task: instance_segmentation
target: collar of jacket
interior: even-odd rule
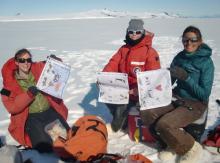
[[[212,55],[212,49],[206,44],[204,43],[203,42],[200,46],[195,52],[189,53],[184,50],[182,52],[183,57],[187,58],[191,58],[204,57],[208,57]]]
[[[140,42],[137,44],[133,46],[130,45],[126,43],[126,40],[125,43],[127,44],[124,46],[130,49],[135,49],[140,47],[145,46],[151,47],[152,46],[152,42],[153,36],[148,35],[144,35]]]
[[[133,40],[128,36],[130,35],[126,34],[126,39],[124,41],[126,44],[131,46],[132,47],[136,45],[142,41],[144,39],[145,35],[143,33],[142,35],[139,39],[135,40]]]
[[[11,91],[15,90],[19,90],[22,91],[20,87],[17,82],[16,78],[15,77],[15,73],[17,69],[17,67],[15,63],[14,57],[12,58],[10,58],[3,66],[1,71],[2,71],[3,84],[4,88],[9,90]],[[37,69],[39,69],[39,67],[35,66],[35,63],[32,63],[31,70],[31,71],[34,76],[37,81],[38,77],[37,75],[36,77],[36,73],[35,71],[41,71]],[[32,69],[36,70],[34,71],[32,72]]]

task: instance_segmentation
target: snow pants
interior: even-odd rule
[[[207,104],[199,101],[190,100],[186,99],[178,99],[180,100],[173,101],[170,105],[163,107],[152,109],[145,110],[141,111],[141,117],[143,121],[144,124],[150,128],[153,126],[154,130],[156,134],[166,145],[177,153],[177,154],[182,155],[189,151],[192,147],[194,143],[195,139],[187,132],[183,129],[183,128],[192,123],[200,118],[208,107]]]

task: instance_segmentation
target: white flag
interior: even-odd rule
[[[160,69],[156,70],[142,72],[138,72],[137,74],[138,88],[139,96],[139,100],[141,107],[140,109],[142,110],[155,108],[165,106],[171,103],[172,95],[172,90],[170,72],[166,69]]]

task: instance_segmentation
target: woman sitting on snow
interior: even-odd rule
[[[2,101],[7,110],[11,115],[9,129],[9,131],[13,138],[17,141],[22,145],[26,147],[32,147],[36,149],[40,152],[52,152],[52,140],[50,136],[45,132],[45,127],[52,122],[59,120],[62,125],[67,129],[70,129],[66,121],[67,117],[68,111],[62,100],[51,96],[40,91],[36,88],[36,84],[39,78],[45,64],[45,62],[33,62],[31,53],[26,49],[21,49],[16,53],[14,57],[8,60],[4,65],[2,69],[3,83],[3,88],[1,92]],[[54,59],[60,59],[58,58],[53,55]]]
[[[141,117],[145,125],[149,126],[154,129],[156,137],[165,143],[167,147],[164,151],[160,152],[159,156],[162,160],[166,161],[176,154],[180,156],[179,162],[183,163],[190,162],[196,162],[199,156],[202,152],[202,147],[195,139],[192,135],[187,132],[183,128],[197,120],[201,117],[208,107],[208,102],[212,87],[214,75],[214,67],[213,62],[210,56],[212,55],[212,51],[210,47],[203,43],[201,33],[199,29],[193,26],[188,26],[184,31],[182,37],[182,41],[184,48],[184,50],[177,54],[174,58],[171,64],[170,70],[172,79],[172,83],[176,82],[176,86],[173,91],[173,95],[176,99],[168,106],[164,107],[141,111]]]

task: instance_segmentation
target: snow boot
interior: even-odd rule
[[[172,160],[174,160],[176,157],[177,156],[175,152],[172,150],[168,148],[169,149],[164,150],[160,152],[159,152],[158,156],[161,161],[166,162]]]
[[[126,129],[127,125],[126,123],[127,123],[128,112],[127,107],[126,105],[111,105],[109,104],[107,105],[113,117],[111,124],[112,131],[115,132],[116,132],[122,129]]]
[[[180,158],[179,163],[197,163],[201,156],[203,151],[203,147],[197,142],[195,140],[195,142],[192,148],[186,153],[182,156]]]
[[[12,145],[4,145],[4,146],[0,148],[0,159],[2,163],[23,163],[22,157],[21,153],[16,146]]]

